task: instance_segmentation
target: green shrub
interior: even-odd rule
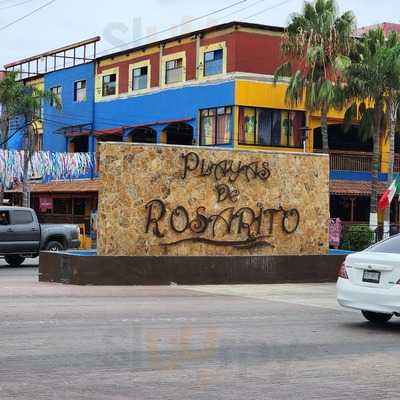
[[[344,230],[342,244],[341,248],[344,250],[355,251],[360,251],[364,250],[372,244],[374,237],[374,233],[370,230],[368,225],[352,225],[345,228]]]

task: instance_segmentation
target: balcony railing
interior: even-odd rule
[[[400,171],[400,156],[396,155],[395,154],[394,167],[394,172],[399,173]]]
[[[350,152],[334,151],[330,151],[330,166],[331,170],[342,171],[365,172],[371,172],[372,168],[372,153]],[[400,167],[400,161],[399,164]]]

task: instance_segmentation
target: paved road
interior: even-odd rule
[[[37,269],[29,267],[14,269],[0,267],[0,399],[86,399],[95,400],[150,399],[262,400],[269,399],[399,399],[400,322],[395,321],[386,328],[373,328],[363,321],[359,313],[343,310],[336,306],[334,285],[225,286],[217,287],[120,287],[72,287],[37,283]]]

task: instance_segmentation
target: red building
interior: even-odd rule
[[[384,23],[377,24],[368,26],[367,27],[363,27],[357,30],[357,35],[361,36],[371,30],[380,28],[384,31],[385,35],[387,35],[392,32],[394,31],[395,32],[400,33],[400,24],[384,22]]]

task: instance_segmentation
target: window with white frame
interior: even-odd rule
[[[114,72],[113,74],[104,75],[102,81],[102,96],[111,96],[116,95],[117,83],[117,76]]]
[[[217,49],[219,50],[210,51],[205,53],[204,56],[204,76],[209,76],[221,74],[223,73],[223,49]]]
[[[62,101],[62,86],[59,85],[51,88],[50,91],[52,94],[53,95],[50,101],[50,105],[53,107],[57,106],[55,98],[56,99],[58,99],[58,101],[61,105]]]
[[[176,83],[184,81],[183,80],[183,58],[173,60],[169,61],[166,62],[166,70],[165,83],[168,84]]]
[[[132,74],[132,90],[134,91],[147,89],[148,87],[148,82],[149,76],[148,71],[149,69],[147,65],[143,67],[133,69]]]
[[[74,84],[74,101],[79,103],[81,102],[85,102],[87,99],[87,84],[86,80],[79,80],[81,81],[76,81]]]

